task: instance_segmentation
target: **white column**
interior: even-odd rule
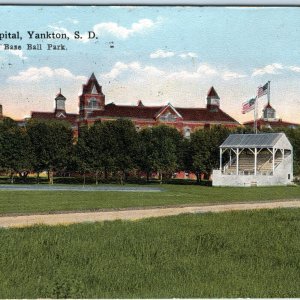
[[[232,152],[230,148],[230,157],[229,164],[231,167],[232,161]]]
[[[220,150],[220,169],[222,173],[222,154],[223,152],[221,147]]]
[[[254,175],[257,175],[257,148],[255,148],[254,151]]]
[[[282,153],[282,160],[284,160],[284,154],[285,150],[283,148]]]
[[[236,158],[236,173],[238,176],[239,164],[239,150],[237,147]]]

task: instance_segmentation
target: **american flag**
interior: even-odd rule
[[[242,113],[244,114],[254,109],[255,107],[256,98],[253,98],[247,101],[242,104]]]
[[[269,92],[269,82],[268,82],[264,85],[259,87],[257,92],[257,96],[258,98],[263,96],[264,95],[268,94]]]

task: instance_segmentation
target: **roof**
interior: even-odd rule
[[[31,114],[31,118],[34,119],[39,119],[56,120],[61,120],[66,121],[72,123],[76,123],[79,116],[78,114],[74,114],[64,113],[66,117],[64,118],[60,118],[56,117],[56,116],[55,112],[32,112]]]
[[[229,147],[238,148],[268,148],[266,147],[272,148],[281,138],[285,136],[285,134],[283,133],[262,133],[258,134],[230,134],[228,138],[224,141],[220,147],[223,148],[231,148]]]
[[[300,124],[296,123],[294,123],[281,120],[283,119],[271,120],[265,120],[261,118],[257,120],[257,125],[260,126],[269,126],[269,125],[274,128],[279,127],[283,127],[300,126]],[[252,126],[254,125],[254,121],[252,120],[253,121],[244,122],[243,124],[248,126]]]
[[[90,117],[95,117],[93,118],[102,117],[113,117],[143,119],[149,119],[153,120],[157,114],[168,106],[132,106],[118,105],[111,103],[106,105],[104,110],[95,111]],[[233,123],[238,125],[239,123],[234,119],[219,108],[218,111],[214,112],[206,108],[184,108],[174,107],[178,113],[182,116],[183,121],[214,122],[226,122]]]
[[[218,95],[213,86],[212,86],[208,92],[207,97],[214,97],[220,99]]]
[[[93,89],[94,85],[96,89],[99,94],[102,94],[102,88],[98,82],[94,74],[93,72],[87,83],[83,85],[83,94],[92,94]]]
[[[268,108],[275,109],[269,104],[271,103],[267,103],[264,107],[264,109]]]
[[[60,91],[56,96],[55,100],[66,100],[66,99],[61,93]]]

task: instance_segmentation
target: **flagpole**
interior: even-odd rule
[[[268,103],[270,106],[270,81],[268,81]]]

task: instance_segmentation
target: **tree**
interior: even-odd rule
[[[73,168],[83,174],[83,183],[85,186],[86,176],[86,172],[91,170],[91,166],[92,164],[91,160],[94,156],[92,155],[88,144],[89,140],[89,131],[88,127],[83,127],[81,128],[80,129],[80,134],[77,143],[74,147],[74,155],[72,161],[74,166],[76,166]]]
[[[293,147],[293,154],[294,170],[294,174],[299,175],[300,173],[300,127],[296,128],[288,128],[274,129],[274,131],[279,132],[284,132],[287,136],[291,143]]]
[[[26,181],[27,176],[32,169],[34,161],[34,154],[32,150],[32,145],[29,137],[26,132],[25,128],[19,127],[18,124],[11,119],[5,118],[0,124],[0,163],[1,169],[8,171],[10,175],[11,180],[12,184],[14,180],[14,174],[18,173],[21,178]]]
[[[31,120],[27,125],[28,134],[30,138],[36,158],[34,165],[34,169],[38,174],[45,169],[48,173],[49,183],[53,184],[53,172],[65,170],[72,156],[73,140],[73,135],[71,127],[67,122],[61,121],[51,121]]]
[[[116,168],[120,173],[120,182],[123,183],[126,179],[127,174],[132,171],[137,167],[138,143],[138,135],[134,125],[132,121],[123,119],[117,119],[113,124],[113,139],[116,143],[116,148],[112,150],[115,157],[115,164]]]
[[[174,128],[164,125],[160,125],[150,128],[152,129],[143,129],[140,133],[140,154],[139,165],[141,170],[147,173],[147,177],[149,177],[149,173],[153,171],[159,173],[160,178],[160,182],[162,182],[163,176],[169,176],[177,170],[183,163],[183,156],[182,152],[183,142],[183,138],[179,132]]]
[[[209,179],[213,169],[218,167],[219,163],[219,147],[229,134],[230,130],[222,126],[215,126],[210,129],[200,130],[195,131],[191,136],[191,145],[192,167],[197,177],[197,181],[199,182],[201,178],[201,174],[206,174]]]

